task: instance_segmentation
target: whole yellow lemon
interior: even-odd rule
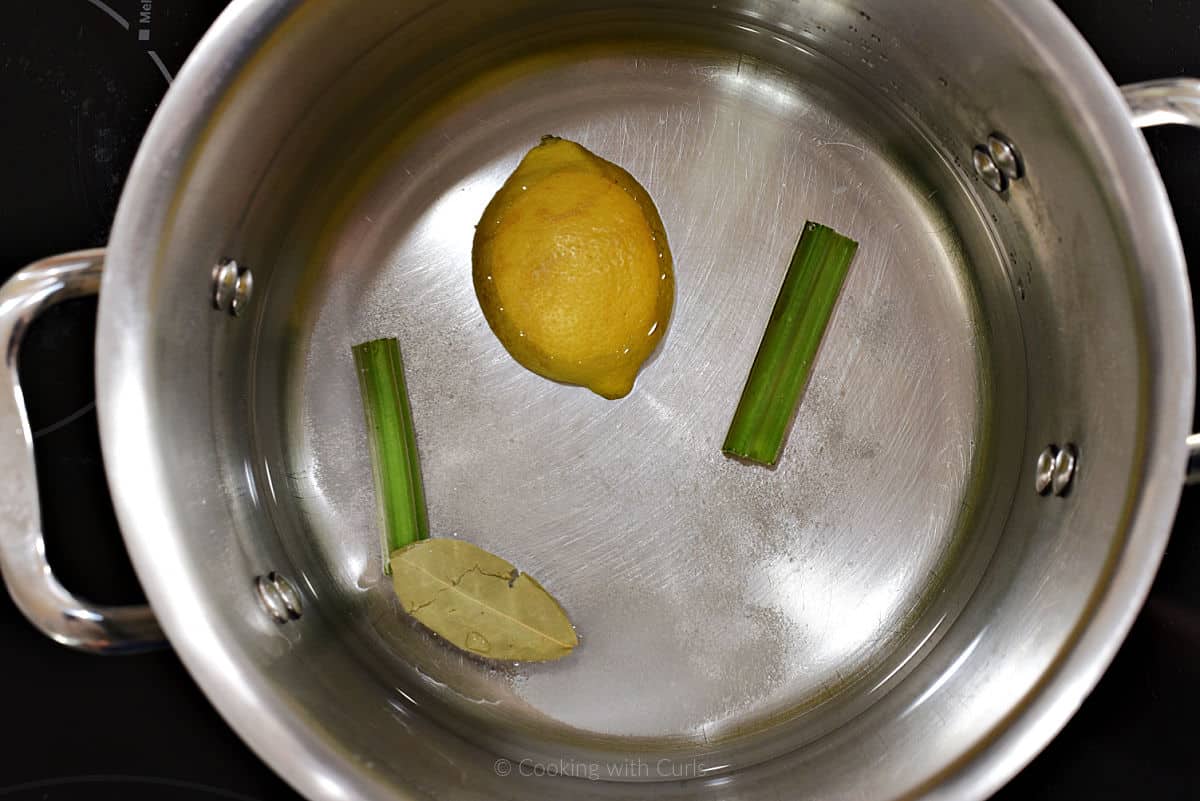
[[[674,299],[672,260],[660,216],[647,192],[628,172],[568,140],[546,136],[525,157],[489,203],[477,227],[473,245],[473,279],[478,300],[491,329],[512,356],[531,371],[555,381],[583,386],[608,399],[628,395],[640,369],[666,331]]]

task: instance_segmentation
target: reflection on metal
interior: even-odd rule
[[[126,653],[161,646],[163,636],[148,605],[101,606],[77,597],[61,585],[46,558],[33,449],[34,435],[30,431],[17,369],[21,338],[36,318],[48,308],[63,301],[97,294],[103,263],[103,251],[91,249],[49,258],[22,269],[0,287],[0,386],[9,389],[0,393],[0,500],[0,573],[15,604],[30,622],[55,641],[78,649],[101,653]],[[55,430],[90,408],[92,404],[40,432]]]
[[[1078,463],[1077,453],[1074,445],[1066,444],[1055,457],[1053,475],[1051,485],[1053,493],[1057,496],[1064,496],[1070,488]]]
[[[985,183],[988,187],[998,193],[1004,192],[1008,187],[1008,176],[998,167],[988,149],[981,145],[975,147],[972,153],[972,160],[976,173]]]
[[[288,579],[279,573],[273,571],[254,580],[260,604],[277,623],[283,624],[300,618],[303,612],[301,596]]]
[[[213,269],[213,288],[212,301],[215,309],[227,312],[233,316],[238,316],[249,302],[253,288],[253,280],[251,272],[238,264],[235,260],[230,259],[220,263]]]
[[[1194,434],[1188,437],[1187,442],[1189,450],[1189,458],[1187,470],[1187,483],[1190,484],[1200,482],[1200,434]]]
[[[1000,133],[993,133],[987,139],[986,148],[995,165],[1003,172],[1006,177],[1012,181],[1022,178],[1024,174],[1024,168],[1023,161],[1015,145],[1004,135]]]
[[[1035,488],[1038,494],[1043,495],[1050,493],[1054,472],[1055,458],[1057,454],[1057,447],[1049,444],[1039,455],[1035,470]]]
[[[1054,444],[1048,445],[1039,455],[1035,470],[1035,490],[1041,495],[1064,496],[1070,489],[1078,463],[1078,452],[1075,445],[1069,443],[1061,447]]]

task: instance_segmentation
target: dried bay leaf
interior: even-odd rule
[[[510,563],[464,540],[436,538],[419,541],[392,552],[390,561],[394,588],[403,610],[458,648],[490,659],[518,661],[550,661],[566,656],[578,643],[578,637],[562,607],[536,580],[517,571]]]

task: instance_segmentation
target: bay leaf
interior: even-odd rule
[[[578,643],[578,637],[562,607],[535,579],[516,570],[512,564],[468,542],[449,538],[434,538],[415,542],[393,552],[390,559],[394,589],[404,611],[458,648],[490,659],[518,661],[550,661],[566,656]]]

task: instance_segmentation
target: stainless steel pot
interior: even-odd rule
[[[1059,730],[1106,667],[1150,587],[1197,441],[1187,439],[1196,379],[1187,276],[1167,199],[1136,126],[1200,122],[1200,83],[1175,81],[1116,89],[1079,36],[1050,4],[724,1],[454,3],[245,0],[232,4],[193,54],[157,114],[127,182],[107,252],[74,253],[29,266],[0,293],[0,333],[12,392],[1,398],[0,568],[17,605],[50,637],[98,652],[138,648],[159,638],[156,620],[209,697],[248,744],[312,799],[983,798],[1016,772]],[[570,137],[632,171],[658,201],[678,267],[673,327],[632,395],[617,404],[544,381],[514,365],[488,332],[469,287],[471,226],[516,159],[545,132]],[[467,536],[539,576],[567,607],[583,635],[579,652],[555,666],[497,666],[453,654],[399,616],[382,568],[349,345],[378,334],[402,339],[434,531]],[[22,331],[44,306],[98,288],[97,399],[108,476],[125,539],[152,608],[96,608],[59,587],[43,558],[30,439],[14,365]],[[779,469],[768,472],[723,460],[718,448],[795,238],[806,217],[836,226],[862,243]]]

